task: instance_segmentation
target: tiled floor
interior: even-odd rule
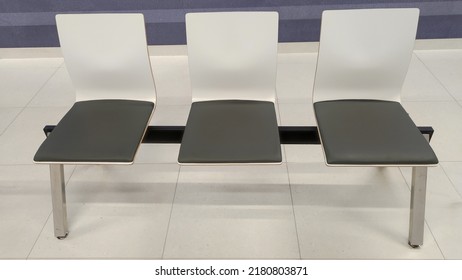
[[[70,79],[61,59],[0,59],[0,259],[86,259],[350,259],[462,259],[462,78],[462,50],[415,51],[403,91],[403,104],[418,125],[434,126],[435,132],[432,144],[441,162],[438,166],[429,170],[427,208],[424,247],[412,250],[407,244],[410,186],[410,168],[336,168],[324,166],[321,146],[284,145],[285,162],[278,166],[180,167],[176,164],[179,145],[146,144],[141,147],[134,166],[67,166],[66,173],[70,234],[66,240],[58,240],[53,237],[48,167],[31,163],[34,153],[45,137],[40,129],[47,124],[56,124],[73,102],[74,95]],[[288,53],[280,55],[277,81],[279,125],[315,125],[313,111],[310,104],[316,57],[314,53]],[[190,90],[186,56],[157,56],[152,59],[158,94],[158,106],[151,124],[159,125],[185,125],[190,105]]]

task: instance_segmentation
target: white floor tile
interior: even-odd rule
[[[450,92],[452,96],[458,100],[462,100],[462,82],[460,78],[462,75],[462,50],[446,50],[442,51],[422,51],[416,52],[417,55],[421,60],[428,68],[441,82],[444,86]]]
[[[56,72],[31,101],[28,106],[33,107],[71,107],[76,100],[76,96],[74,87],[67,71],[65,67],[62,67]]]
[[[287,176],[286,165],[281,165],[271,166],[185,167],[181,169],[164,256],[167,259],[224,259],[232,258],[247,259],[251,258],[266,259],[294,259],[299,258],[298,246]]]
[[[29,102],[37,93],[57,70],[57,68],[45,67],[39,69],[26,67],[14,67],[8,68],[4,67],[0,67],[0,87],[2,91],[0,95],[0,107],[25,107]]]
[[[129,166],[81,166],[77,167],[67,187],[69,228],[70,232],[68,237],[61,241],[53,237],[53,226],[50,218],[31,253],[30,258],[35,259],[55,259],[59,258],[86,259],[159,259],[162,255],[164,244],[179,167],[173,164],[167,165],[155,165],[142,164]]]
[[[409,190],[398,168],[366,168],[328,167],[321,163],[313,163],[293,164],[289,163],[289,173],[296,217],[302,259],[439,259],[443,258],[428,228],[426,227],[425,246],[416,250],[407,245],[409,214]]]
[[[0,69],[4,68],[8,69],[17,68],[57,68],[63,65],[64,59],[62,58],[26,58],[22,59],[0,59]]]
[[[432,74],[416,55],[413,55],[406,78],[404,82],[403,87],[401,93],[401,97],[403,101],[454,101],[454,99],[447,91],[442,85],[440,81]]]
[[[5,107],[0,107],[0,134],[1,136],[6,129],[21,111],[22,109],[23,108]]]
[[[432,126],[435,131],[431,141],[431,145],[440,161],[456,161],[462,159],[462,145],[457,145],[462,142],[462,113],[462,107],[456,102],[403,102],[404,107],[416,124],[418,126]]]
[[[67,110],[66,108],[57,107],[55,108],[27,108],[23,111],[0,137],[0,164],[30,164],[33,162],[33,158],[38,148],[45,139],[45,135],[43,132],[43,127],[48,124],[57,124]]]
[[[49,176],[48,166],[42,165],[0,165],[0,259],[26,259],[35,242],[47,220],[51,212],[51,202]],[[72,172],[73,167],[68,167],[65,172],[67,179]]]
[[[280,54],[278,58],[277,82],[276,86],[278,99],[279,103],[283,103],[306,102],[312,98],[312,92],[317,58],[317,54],[313,54]]]
[[[441,162],[440,164],[443,168],[445,172],[456,189],[458,193],[462,196],[462,162]]]
[[[428,210],[426,216],[427,222],[431,229],[432,233],[435,237],[444,255],[445,259],[451,259],[462,260],[462,249],[460,245],[462,233],[462,226],[461,222],[462,218],[462,204],[460,201],[454,204],[450,207],[437,209],[438,210]]]

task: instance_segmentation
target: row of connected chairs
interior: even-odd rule
[[[438,160],[429,144],[400,104],[400,92],[411,59],[419,14],[419,9],[327,10],[322,15],[321,35],[313,97],[314,110],[326,162],[330,166],[413,166],[409,244],[414,247],[423,245],[424,218],[427,166],[436,165]],[[76,102],[37,151],[34,162],[50,164],[54,226],[55,236],[63,239],[68,233],[63,164],[132,164],[155,108],[156,91],[147,48],[143,16],[139,14],[67,14],[56,16],[59,37],[65,63],[76,90]],[[220,13],[191,13],[186,15],[187,46],[192,93],[192,105],[182,139],[178,159],[179,164],[276,164],[282,162],[281,149],[275,107],[276,89],[278,28],[278,14],[274,12],[224,12]]]

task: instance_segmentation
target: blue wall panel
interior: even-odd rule
[[[323,10],[332,9],[395,7],[417,7],[421,9],[421,14],[417,38],[421,39],[444,38],[462,38],[462,1],[408,0],[391,0],[387,1],[375,0],[260,0],[110,0],[0,0],[0,47],[53,47],[59,45],[55,25],[54,16],[59,13],[108,12],[142,12],[145,16],[149,44],[185,44],[185,36],[184,15],[188,12],[213,11],[260,10],[277,10],[280,15],[280,27],[279,42],[318,41],[321,14]]]

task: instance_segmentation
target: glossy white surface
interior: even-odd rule
[[[208,100],[238,99],[275,101],[277,58],[278,26],[278,12],[222,12],[220,13],[186,13],[186,27],[188,54],[193,102]]]
[[[56,20],[60,44],[66,65],[76,90],[76,101],[100,99],[126,99],[156,102],[156,94],[147,47],[144,17],[142,14],[58,14]]]
[[[328,100],[349,99],[371,99],[399,101],[402,84],[406,76],[414,45],[419,15],[419,9],[369,9],[347,10],[325,10],[322,15],[321,26],[320,44],[313,98],[315,102]]]

